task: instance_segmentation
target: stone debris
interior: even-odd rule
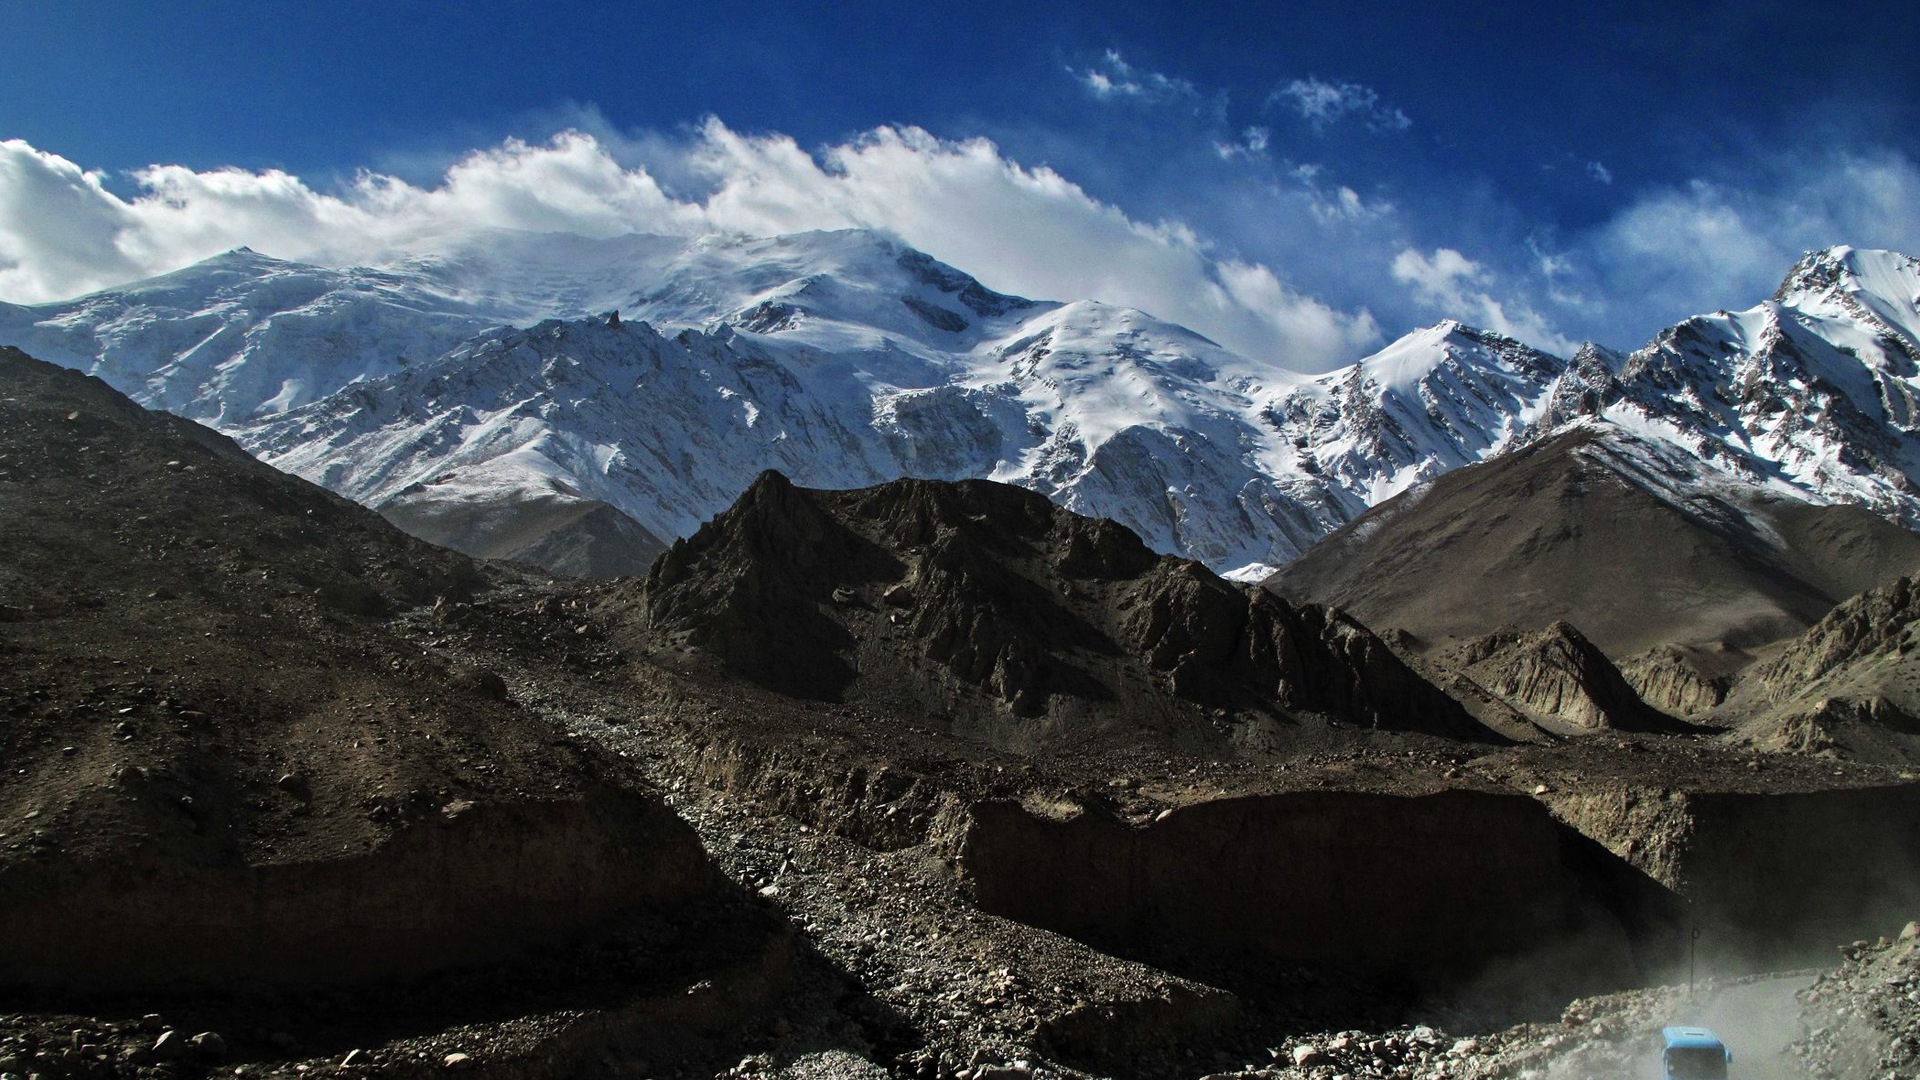
[[[176,1031],[170,1030],[161,1033],[150,1049],[150,1056],[157,1060],[171,1060],[180,1056],[186,1048],[186,1039]]]
[[[1790,1047],[1809,1080],[1852,1080],[1857,1077],[1891,1077],[1903,1080],[1920,1075],[1920,927],[1909,921],[1895,941],[1857,942],[1843,950],[1843,962],[1799,994],[1806,1034]]]

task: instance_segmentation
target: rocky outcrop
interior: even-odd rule
[[[1913,578],[1901,578],[1886,587],[1868,590],[1844,602],[1774,657],[1749,669],[1730,696],[1726,711],[1739,719],[1741,735],[1761,749],[1792,752],[1827,752],[1860,759],[1894,762],[1920,761],[1920,587]]]
[[[1132,642],[1175,693],[1192,700],[1210,701],[1237,686],[1252,686],[1290,708],[1325,712],[1373,727],[1414,728],[1470,737],[1476,731],[1455,703],[1405,665],[1379,637],[1347,616],[1323,605],[1292,605],[1269,594],[1237,590],[1194,563],[1169,560],[1156,567],[1124,621]]]
[[[1752,671],[1752,681],[1765,688],[1769,697],[1778,700],[1801,693],[1809,683],[1830,677],[1850,667],[1904,659],[1910,654],[1920,654],[1920,588],[1913,577],[1903,577],[1884,587],[1866,591],[1842,603],[1775,658]]]
[[[918,698],[935,714],[955,711],[955,694],[982,695],[1006,715],[1035,718],[1077,713],[1097,724],[1141,722],[1177,725],[1207,709],[1322,715],[1346,723],[1483,738],[1488,734],[1360,625],[1334,611],[1237,587],[1190,561],[1154,555],[1124,526],[1063,512],[1037,493],[984,481],[946,482],[906,480],[849,492],[808,491],[768,472],[727,512],[667,552],[627,604],[653,630],[697,647],[762,686],[804,696]]]
[[[1534,720],[1581,732],[1616,729],[1633,731],[1672,730],[1679,725],[1646,705],[1612,662],[1574,627],[1562,621],[1539,630],[1525,633],[1512,630],[1497,632],[1459,646],[1448,655],[1445,661]]]
[[[1728,652],[1738,653],[1735,665],[1746,656],[1736,650],[1722,650],[1714,657],[1703,656],[1701,650],[1677,646],[1662,646],[1632,657],[1620,665],[1620,672],[1641,700],[1651,707],[1674,717],[1691,720],[1702,718],[1725,700],[1734,678],[1728,663]]]
[[[843,656],[851,638],[829,613],[836,590],[899,578],[902,565],[882,549],[850,532],[778,473],[764,473],[728,510],[686,540],[679,540],[650,568],[637,603],[649,627],[670,633],[717,658],[732,672],[773,689],[808,697],[836,697],[853,675]]]
[[[1790,701],[1762,715],[1760,721],[1744,724],[1743,733],[1750,746],[1770,752],[1832,755],[1855,759],[1886,762],[1912,762],[1919,758],[1915,736],[1920,736],[1920,720],[1883,696],[1876,695],[1865,697],[1824,697]]]

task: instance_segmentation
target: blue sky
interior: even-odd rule
[[[455,221],[593,231],[865,225],[887,228],[1001,288],[1066,300],[1083,295],[1136,304],[1293,367],[1324,368],[1447,315],[1563,349],[1587,337],[1630,348],[1680,316],[1762,300],[1802,249],[1839,243],[1920,250],[1920,17],[1909,4],[1292,4],[970,5],[98,3],[8,4],[10,49],[1,70],[0,300],[40,301],[177,265],[239,241],[284,256],[342,261],[445,242]]]

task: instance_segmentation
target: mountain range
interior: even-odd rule
[[[1313,376],[1234,353],[1185,328],[1099,301],[1042,302],[996,293],[966,274],[875,232],[845,231],[755,239],[486,234],[446,254],[349,269],[301,265],[238,249],[164,276],[51,305],[0,305],[0,340],[101,377],[139,402],[208,423],[268,462],[377,509],[414,534],[479,555],[515,558],[584,577],[639,573],[673,538],[688,536],[771,468],[808,487],[855,488],[902,477],[999,480],[1041,492],[1068,509],[1125,523],[1155,551],[1193,558],[1234,579],[1262,580],[1341,528],[1368,530],[1366,512],[1398,495],[1416,501],[1443,475],[1575,431],[1621,482],[1690,519],[1785,546],[1775,519],[1805,506],[1855,505],[1896,526],[1919,523],[1920,263],[1892,252],[1835,248],[1805,256],[1772,298],[1748,310],[1691,317],[1628,354],[1589,344],[1565,359],[1451,320],[1416,331],[1346,368]],[[1781,600],[1785,621],[1754,612],[1762,631],[1802,629],[1838,597],[1816,581],[1819,605]]]
[[[847,231],[759,239],[489,235],[451,254],[341,270],[285,262],[240,249],[158,278],[56,304],[0,307],[0,337],[40,356],[99,375],[143,404],[184,414],[230,434],[263,459],[378,509],[416,533],[484,555],[521,556],[575,573],[635,572],[664,544],[725,508],[763,469],[776,468],[808,487],[857,487],[899,477],[999,479],[1040,491],[1071,510],[1122,521],[1156,550],[1194,558],[1239,579],[1261,578],[1383,500],[1588,416],[1683,452],[1722,479],[1816,503],[1855,502],[1904,525],[1920,520],[1914,423],[1920,270],[1905,255],[1838,248],[1806,256],[1772,299],[1748,311],[1690,318],[1629,355],[1590,345],[1566,360],[1452,321],[1419,330],[1347,368],[1313,377],[1237,355],[1182,327],[1096,301],[1040,302],[994,293],[969,276],[874,232]]]

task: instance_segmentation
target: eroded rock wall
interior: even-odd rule
[[[619,917],[653,914],[710,896],[719,880],[692,830],[655,799],[611,791],[593,799],[457,808],[454,816],[409,825],[369,852],[291,863],[196,865],[175,860],[15,862],[0,869],[0,984],[102,989],[246,980],[286,986],[342,984],[499,961],[545,944],[604,929]]]
[[[1338,792],[1304,792],[1217,800],[1173,811],[1140,825],[1089,812],[1056,821],[1009,802],[976,806],[958,861],[980,908],[1124,951],[1185,952],[1239,964],[1319,966],[1454,985],[1528,957],[1552,958],[1550,975],[1580,986],[1630,983],[1642,969],[1637,951],[1674,926],[1671,896],[1524,797],[1468,791],[1410,797]]]
[[[1552,796],[1555,814],[1680,894],[1689,906],[1689,923],[1702,929],[1701,955],[1716,968],[1732,971],[1757,970],[1828,961],[1834,946],[1896,930],[1920,908],[1920,783],[1886,787],[1799,793],[1708,793],[1673,790],[1629,790]]]
[[[1790,794],[1700,794],[1689,798],[1692,829],[1680,875],[1680,888],[1693,907],[1699,925],[1718,938],[1727,963],[1774,967],[1797,963],[1830,962],[1834,946],[1895,931],[1920,910],[1920,784],[1889,787]]]

